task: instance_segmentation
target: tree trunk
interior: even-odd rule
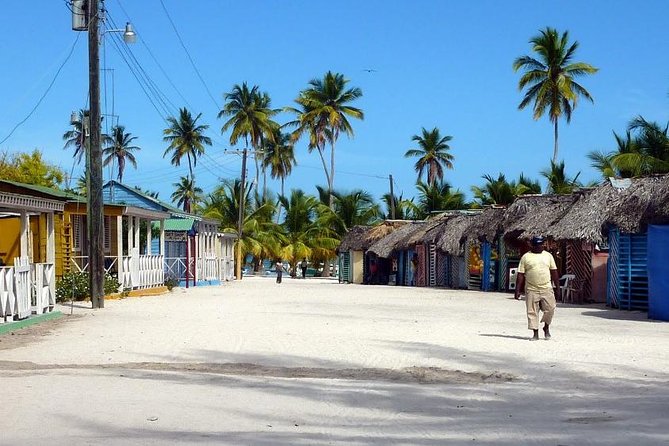
[[[331,142],[331,163],[330,172],[329,185],[328,183],[329,189],[329,206],[332,210],[334,206],[334,198],[332,194],[334,187],[335,162],[335,138]]]
[[[558,120],[556,119],[554,123],[554,146],[553,159],[553,163],[557,163],[558,157]]]

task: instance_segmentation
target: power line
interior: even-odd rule
[[[217,110],[221,108],[216,101],[213,96],[196,66],[193,59],[190,54],[181,37],[163,1],[164,0],[160,0],[161,5],[177,37],[189,60],[192,66],[201,82],[208,94],[210,98],[213,102]]]
[[[66,58],[63,62],[59,67],[52,80],[46,90],[32,109],[24,119],[17,123],[6,137],[0,142],[0,146],[2,144],[10,138],[16,130],[19,127],[27,121],[37,109],[49,92],[57,79],[62,69],[69,60],[72,55],[80,37],[80,33],[77,33],[77,36],[74,41]]]

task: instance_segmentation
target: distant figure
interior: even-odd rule
[[[301,271],[302,275],[302,278],[305,279],[308,265],[306,258],[303,258],[301,263],[300,264]]]
[[[417,285],[416,284],[416,274],[418,266],[418,254],[414,253],[410,262],[411,278],[411,282],[409,283],[413,286]]]
[[[275,270],[277,275],[276,279],[276,283],[280,283],[282,282],[283,264],[281,260],[277,260],[276,264],[275,265]]]
[[[528,329],[533,330],[533,337],[529,340],[534,341],[539,340],[538,330],[540,322],[544,323],[543,332],[547,340],[551,338],[549,327],[553,317],[556,306],[556,298],[559,291],[559,280],[556,263],[551,253],[544,251],[544,241],[543,237],[538,236],[531,239],[531,250],[523,255],[519,263],[517,281],[514,297],[520,300],[520,294],[524,292],[526,299],[526,306],[528,322]],[[544,314],[539,322],[539,313],[540,309]]]
[[[370,267],[370,281],[369,279],[370,284],[376,284],[377,280],[378,266],[376,262],[376,260],[371,260]]]

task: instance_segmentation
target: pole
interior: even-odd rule
[[[244,215],[245,182],[246,176],[247,147],[245,147],[243,151],[242,160],[241,181],[241,185],[239,195],[238,229],[237,248],[236,277],[237,281],[242,279],[242,249],[241,244],[242,234],[242,230]]]
[[[395,218],[395,201],[393,185],[393,181],[392,174],[389,175],[390,189],[390,201],[391,219],[394,220]]]
[[[89,241],[89,264],[90,272],[89,279],[91,298],[93,308],[104,308],[104,259],[103,242],[104,226],[102,188],[101,118],[100,111],[99,59],[99,38],[98,34],[99,18],[98,13],[99,9],[98,0],[88,0],[88,7],[89,84],[90,115],[89,160],[89,177],[88,204],[87,208],[89,229],[88,233]]]

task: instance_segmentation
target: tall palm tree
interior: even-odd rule
[[[542,170],[541,174],[548,182],[546,192],[550,194],[564,195],[569,194],[582,185],[578,180],[580,173],[579,171],[575,177],[571,178],[566,174],[564,161],[557,163],[551,161],[550,168]]]
[[[173,185],[176,189],[171,196],[172,201],[176,202],[177,206],[181,206],[184,211],[189,213],[192,212],[197,205],[197,203],[201,201],[203,192],[202,189],[196,186],[193,178],[185,177],[181,177],[179,183],[173,183]]]
[[[172,116],[168,117],[167,120],[170,126],[163,131],[164,136],[163,140],[170,143],[165,151],[163,157],[171,153],[171,165],[179,166],[182,158],[186,155],[188,162],[189,170],[191,181],[193,178],[193,167],[196,167],[197,157],[205,153],[205,145],[211,145],[212,143],[210,138],[204,135],[209,126],[196,123],[202,115],[200,112],[194,119],[190,112],[185,107],[180,110],[178,119]]]
[[[447,143],[452,140],[452,136],[441,136],[439,129],[436,127],[429,131],[422,127],[422,135],[413,135],[411,140],[418,143],[419,148],[415,149],[410,149],[405,153],[404,157],[419,157],[414,167],[418,174],[418,182],[426,170],[427,172],[427,185],[432,186],[436,183],[434,182],[443,180],[444,168],[453,169],[453,164],[454,156],[449,153],[450,147]]]
[[[72,128],[63,134],[63,139],[65,142],[64,149],[74,147],[74,152],[73,156],[76,160],[78,165],[87,152],[88,139],[87,138],[85,124],[89,114],[88,110],[82,109],[78,111],[76,118],[71,123]],[[109,144],[111,139],[107,134],[101,134],[101,139],[100,141],[103,146]]]
[[[547,111],[549,119],[554,124],[554,148],[552,161],[556,164],[558,157],[558,119],[563,116],[570,123],[572,113],[577,104],[579,97],[583,97],[591,102],[594,102],[589,92],[574,79],[580,76],[596,73],[598,69],[587,63],[572,61],[579,44],[575,40],[570,46],[568,31],[563,32],[560,36],[556,29],[548,27],[529,40],[537,58],[527,55],[519,57],[514,61],[513,66],[514,71],[525,70],[518,83],[519,90],[527,89],[518,109],[524,109],[528,104],[533,103],[533,116],[536,121]]]
[[[297,165],[294,153],[294,145],[289,134],[283,133],[279,129],[275,129],[273,141],[267,141],[264,150],[263,167],[269,167],[271,177],[275,179],[279,178],[281,182],[280,194],[284,196],[284,188],[285,178],[291,174],[293,166]]]
[[[110,143],[103,150],[103,165],[106,166],[116,160],[118,161],[118,172],[117,177],[118,181],[122,183],[123,175],[125,168],[126,158],[132,166],[136,168],[137,164],[135,156],[132,152],[142,148],[131,144],[137,137],[132,136],[131,133],[125,133],[125,126],[116,126],[112,128],[112,135],[110,139]]]
[[[349,80],[344,78],[344,74],[328,72],[323,77],[310,80],[307,88],[301,91],[295,101],[301,109],[290,108],[286,110],[296,113],[297,119],[289,124],[298,127],[293,133],[293,139],[297,140],[307,132],[309,136],[309,150],[317,149],[322,162],[328,186],[328,191],[331,195],[334,190],[335,166],[335,148],[339,136],[342,131],[351,138],[355,134],[348,118],[364,119],[364,114],[361,109],[348,105],[362,96],[362,89],[355,87],[347,88]],[[330,144],[330,164],[328,168],[325,158],[326,143]],[[329,203],[332,208],[334,201],[334,197],[330,197]]]
[[[264,140],[274,141],[274,135],[279,126],[272,118],[280,111],[271,107],[271,100],[267,92],[259,92],[259,87],[255,85],[249,89],[247,83],[243,81],[242,85],[234,85],[232,91],[224,95],[226,102],[223,108],[218,114],[218,118],[229,117],[222,127],[221,132],[223,133],[232,128],[229,141],[232,146],[236,145],[240,138],[244,139],[246,148],[251,143],[256,166],[255,179],[256,190],[257,190],[259,170],[259,160],[262,159],[259,152]]]

